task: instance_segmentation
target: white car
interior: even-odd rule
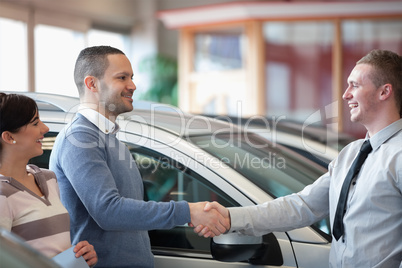
[[[326,169],[290,150],[279,145],[272,146],[271,142],[253,133],[247,132],[235,125],[205,117],[183,113],[179,109],[165,105],[152,103],[134,102],[134,111],[119,116],[117,121],[121,128],[118,138],[128,146],[143,177],[147,200],[163,201],[174,200],[186,200],[190,202],[206,201],[217,201],[225,206],[246,206],[263,203],[278,197],[302,190],[305,186],[314,182]],[[149,232],[154,255],[156,268],[183,267],[199,268],[214,267],[273,267],[328,267],[328,262],[331,238],[328,218],[311,226],[286,232],[275,232],[259,237],[242,236],[235,234],[222,235],[213,239],[200,238],[189,226],[179,226],[170,230],[153,230]],[[57,95],[34,93],[24,93],[37,101],[41,120],[50,128],[43,144],[45,152],[42,156],[33,159],[32,163],[46,168],[55,137],[74,116],[79,103],[78,99]]]

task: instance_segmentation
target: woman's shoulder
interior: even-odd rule
[[[28,164],[27,169],[27,171],[31,171],[33,174],[37,174],[37,175],[45,178],[48,179],[56,178],[56,176],[54,172],[48,169],[42,168],[39,167],[33,164]]]

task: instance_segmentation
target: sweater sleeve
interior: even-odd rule
[[[69,211],[73,222],[78,225],[81,217],[91,217],[102,229],[118,231],[162,229],[169,228],[189,222],[190,218],[189,206],[186,201],[176,202],[143,202],[143,185],[138,169],[132,162],[131,156],[127,148],[121,143],[113,145],[107,142],[112,138],[107,135],[99,134],[97,130],[80,127],[57,140],[52,153],[50,165],[58,177],[62,200]],[[118,150],[113,155],[110,150]]]

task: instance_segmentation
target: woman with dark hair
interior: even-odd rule
[[[71,247],[69,215],[60,200],[59,190],[55,174],[51,171],[27,164],[30,159],[43,154],[42,141],[49,128],[39,119],[38,108],[35,101],[28,97],[23,95],[0,93],[0,226],[16,234],[26,240],[28,244],[50,258]],[[81,241],[75,246],[74,251],[77,257],[83,256],[89,266],[97,264],[97,256],[93,246],[86,241]]]

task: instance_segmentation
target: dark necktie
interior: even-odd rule
[[[349,171],[348,172],[343,184],[342,187],[337,207],[335,215],[334,223],[333,228],[333,235],[337,241],[343,235],[344,231],[343,220],[349,189],[352,180],[359,172],[362,165],[366,159],[368,155],[372,150],[372,148],[369,140],[366,140],[363,144],[358,155],[354,161]]]

